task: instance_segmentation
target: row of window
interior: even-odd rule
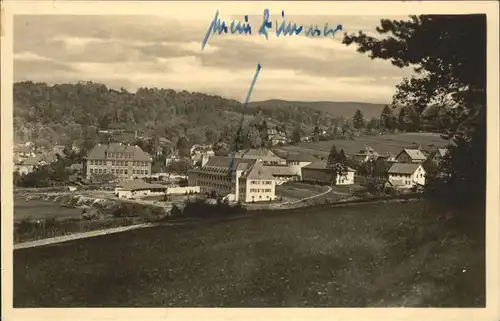
[[[122,161],[114,160],[112,161],[111,162],[112,166],[127,166],[129,165],[129,161]],[[103,160],[90,160],[90,165],[107,165],[107,161]],[[148,166],[149,163],[148,162],[140,161],[134,161],[133,164],[133,166]]]
[[[411,176],[411,174],[391,174],[391,177],[398,178],[398,177],[401,178],[407,178]],[[423,178],[424,176],[424,174],[420,173],[422,174],[417,174],[416,177],[419,178]]]
[[[225,176],[207,175],[200,174],[199,173],[198,178],[203,179],[208,179],[216,181],[226,182],[230,182],[231,181],[230,177]]]
[[[219,189],[230,190],[230,187],[226,185],[221,184],[217,184],[210,182],[202,181],[198,181],[199,186],[204,187],[208,187],[215,188]]]
[[[253,185],[271,185],[272,183],[272,181],[250,181],[250,184]]]
[[[271,191],[271,189],[250,189],[250,193],[260,193],[258,192],[270,193]]]
[[[126,169],[111,169],[110,173],[113,174],[123,174],[127,175],[128,174],[128,170]],[[108,173],[108,170],[106,169],[92,169],[91,167],[90,172],[92,174],[104,174]],[[132,174],[139,174],[146,175],[148,174],[148,170],[132,170]]]
[[[114,158],[125,158],[132,159],[132,154],[130,153],[124,153],[108,152],[107,155],[107,157]]]

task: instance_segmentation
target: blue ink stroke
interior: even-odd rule
[[[265,39],[268,40],[268,34],[267,29],[272,28],[272,23],[273,22],[269,21],[269,9],[265,9],[264,11],[263,18],[263,22],[260,28],[259,29],[259,35],[263,35],[267,38]]]
[[[332,29],[328,28],[328,23],[326,23],[324,29],[324,36],[327,37],[328,37],[331,33],[333,37],[337,31],[342,31],[342,27],[343,28],[341,24],[337,25],[335,29]]]
[[[244,22],[240,21],[232,21],[229,25],[227,24],[219,18],[219,11],[217,10],[204,38],[201,45],[201,50],[203,51],[211,35],[216,34],[220,35],[223,33],[228,34],[228,27],[231,34],[252,34],[251,26],[248,20],[248,15],[244,15]]]
[[[219,17],[219,11],[217,10],[213,19],[208,29],[204,39],[202,42],[201,47],[202,52],[211,34],[215,34],[218,33],[219,35],[223,33],[227,33],[228,29],[224,21],[222,23]]]
[[[303,26],[299,26],[298,28],[296,23],[290,22],[286,25],[286,20],[284,17],[284,12],[283,10],[281,14],[282,18],[282,22],[278,28],[278,21],[276,21],[276,36],[279,37],[282,32],[284,36],[290,35],[291,37],[295,32],[295,36],[301,33],[303,29]]]
[[[242,112],[239,125],[239,129],[238,129],[235,141],[235,145],[233,151],[229,166],[229,174],[230,176],[233,169],[233,165],[237,147],[237,143],[239,138],[239,134],[241,133],[244,119],[244,115],[245,109],[249,102],[254,87],[259,74],[262,68],[260,64],[257,64],[257,66],[255,74],[253,78],[248,92],[244,103]]]

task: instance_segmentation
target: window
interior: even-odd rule
[[[100,174],[102,173],[102,169],[100,169],[98,170]]]
[[[115,169],[111,169],[111,173],[114,174],[115,173]]]
[[[128,170],[124,170],[124,174],[128,174]]]
[[[145,170],[145,174],[147,175],[148,174],[148,170]]]
[[[93,174],[94,170],[92,169],[90,169],[90,173]]]

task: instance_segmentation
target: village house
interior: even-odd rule
[[[403,149],[396,157],[397,162],[400,163],[414,163],[416,164],[421,163],[425,161],[427,157],[425,155],[420,149]]]
[[[179,158],[178,151],[173,149],[169,155],[165,157],[165,166],[167,166],[167,167],[172,163],[179,161],[180,161],[180,156]]]
[[[232,168],[231,166],[231,157],[214,156],[209,158],[206,164],[199,169],[195,169],[188,172],[188,178],[189,186],[200,186],[200,193],[210,193],[214,192],[218,197],[226,197],[230,200],[235,201],[247,202],[256,201],[267,201],[275,199],[275,180],[272,174],[260,160],[254,159],[236,158],[232,160]]]
[[[285,155],[286,162],[291,171],[296,175],[297,175],[299,180],[302,180],[302,168],[314,162],[318,161],[318,159],[311,155],[303,153],[295,152],[290,152]]]
[[[396,155],[392,154],[386,154],[384,155],[380,155],[378,159],[381,159],[388,163],[395,163],[397,162]]]
[[[19,144],[15,146],[14,145],[13,152],[14,158],[14,162],[17,162],[23,159],[25,159],[29,157],[34,157],[35,155],[31,149],[29,144]]]
[[[36,158],[31,156],[29,157],[24,159],[18,160],[18,161],[14,163],[14,171],[19,173],[21,175],[25,175],[31,173],[35,168],[38,164],[38,162]]]
[[[447,153],[449,151],[445,148],[438,148],[437,150],[432,153],[429,157],[435,164],[439,165]]]
[[[201,146],[196,148],[193,150],[192,148],[191,158],[193,165],[195,165],[200,162],[202,167],[204,164],[204,160],[206,160],[210,157],[215,156],[215,152],[213,150],[210,146]]]
[[[83,165],[84,167],[84,173],[88,179],[93,175],[111,174],[119,180],[125,180],[134,177],[145,177],[151,174],[152,157],[137,146],[124,145],[120,143],[113,143],[108,145],[104,144],[98,144],[92,149],[84,159]]]
[[[425,184],[425,170],[421,164],[411,163],[394,163],[388,171],[388,182],[387,186],[398,188],[410,188],[417,185],[424,186]]]
[[[334,178],[334,174],[331,169],[328,169],[326,163],[318,161],[316,161],[302,167],[302,181],[306,182],[324,184],[331,184]],[[348,167],[346,175],[339,175],[336,179],[336,185],[349,185],[354,184],[354,180],[355,170]]]
[[[376,152],[373,148],[369,147],[364,148],[364,149],[353,155],[353,160],[354,160],[361,163],[365,163],[370,161],[374,161],[380,157],[380,154]]]
[[[138,198],[146,196],[165,195],[168,187],[160,184],[150,184],[146,182],[141,179],[134,179],[127,181],[123,182],[115,188],[115,196],[122,198]]]

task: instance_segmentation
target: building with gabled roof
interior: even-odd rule
[[[288,152],[284,157],[286,160],[286,162],[291,171],[297,175],[299,180],[303,179],[302,178],[302,168],[314,162],[316,162],[319,160],[317,158],[309,154],[297,152]]]
[[[373,160],[374,161],[381,156],[380,155],[380,154],[376,152],[373,148],[369,147],[365,147],[365,148],[361,150],[357,153],[353,155],[353,159],[358,162],[365,163]]]
[[[394,163],[388,171],[388,185],[392,187],[399,188],[410,188],[417,185],[424,186],[425,184],[425,177],[426,173],[425,170],[421,164],[411,163]]]
[[[115,189],[115,196],[122,198],[131,198],[147,196],[152,195],[161,195],[165,193],[168,187],[160,184],[152,184],[148,183],[141,179],[133,179],[120,183]]]
[[[93,175],[111,174],[119,180],[124,180],[136,177],[145,177],[151,174],[152,157],[141,149],[139,146],[124,145],[120,143],[112,143],[110,144],[98,144],[92,149],[84,159],[83,166],[84,173],[88,179]]]
[[[214,193],[220,197],[225,197],[232,195],[231,199],[242,202],[263,201],[275,200],[274,188],[276,179],[272,175],[271,169],[264,165],[263,162],[257,159],[235,158],[220,156],[214,156],[209,158],[205,165],[198,169],[188,171],[188,181],[190,186],[200,186],[200,193]]]
[[[437,164],[440,164],[441,162],[448,152],[448,149],[444,148],[438,148],[428,157]]]
[[[236,153],[234,157],[236,158],[249,159],[253,159],[262,161],[266,165],[286,165],[286,161],[278,156],[268,149],[264,148],[260,148],[258,149],[250,149],[242,150]]]
[[[326,162],[316,161],[302,167],[302,181],[313,183],[326,184],[331,184],[334,178],[334,174],[331,169],[327,168]],[[349,185],[354,184],[354,180],[355,170],[347,166],[347,174],[336,177],[336,185]]]
[[[427,158],[423,152],[419,149],[403,149],[396,157],[397,162],[400,163],[420,163],[424,162]]]

